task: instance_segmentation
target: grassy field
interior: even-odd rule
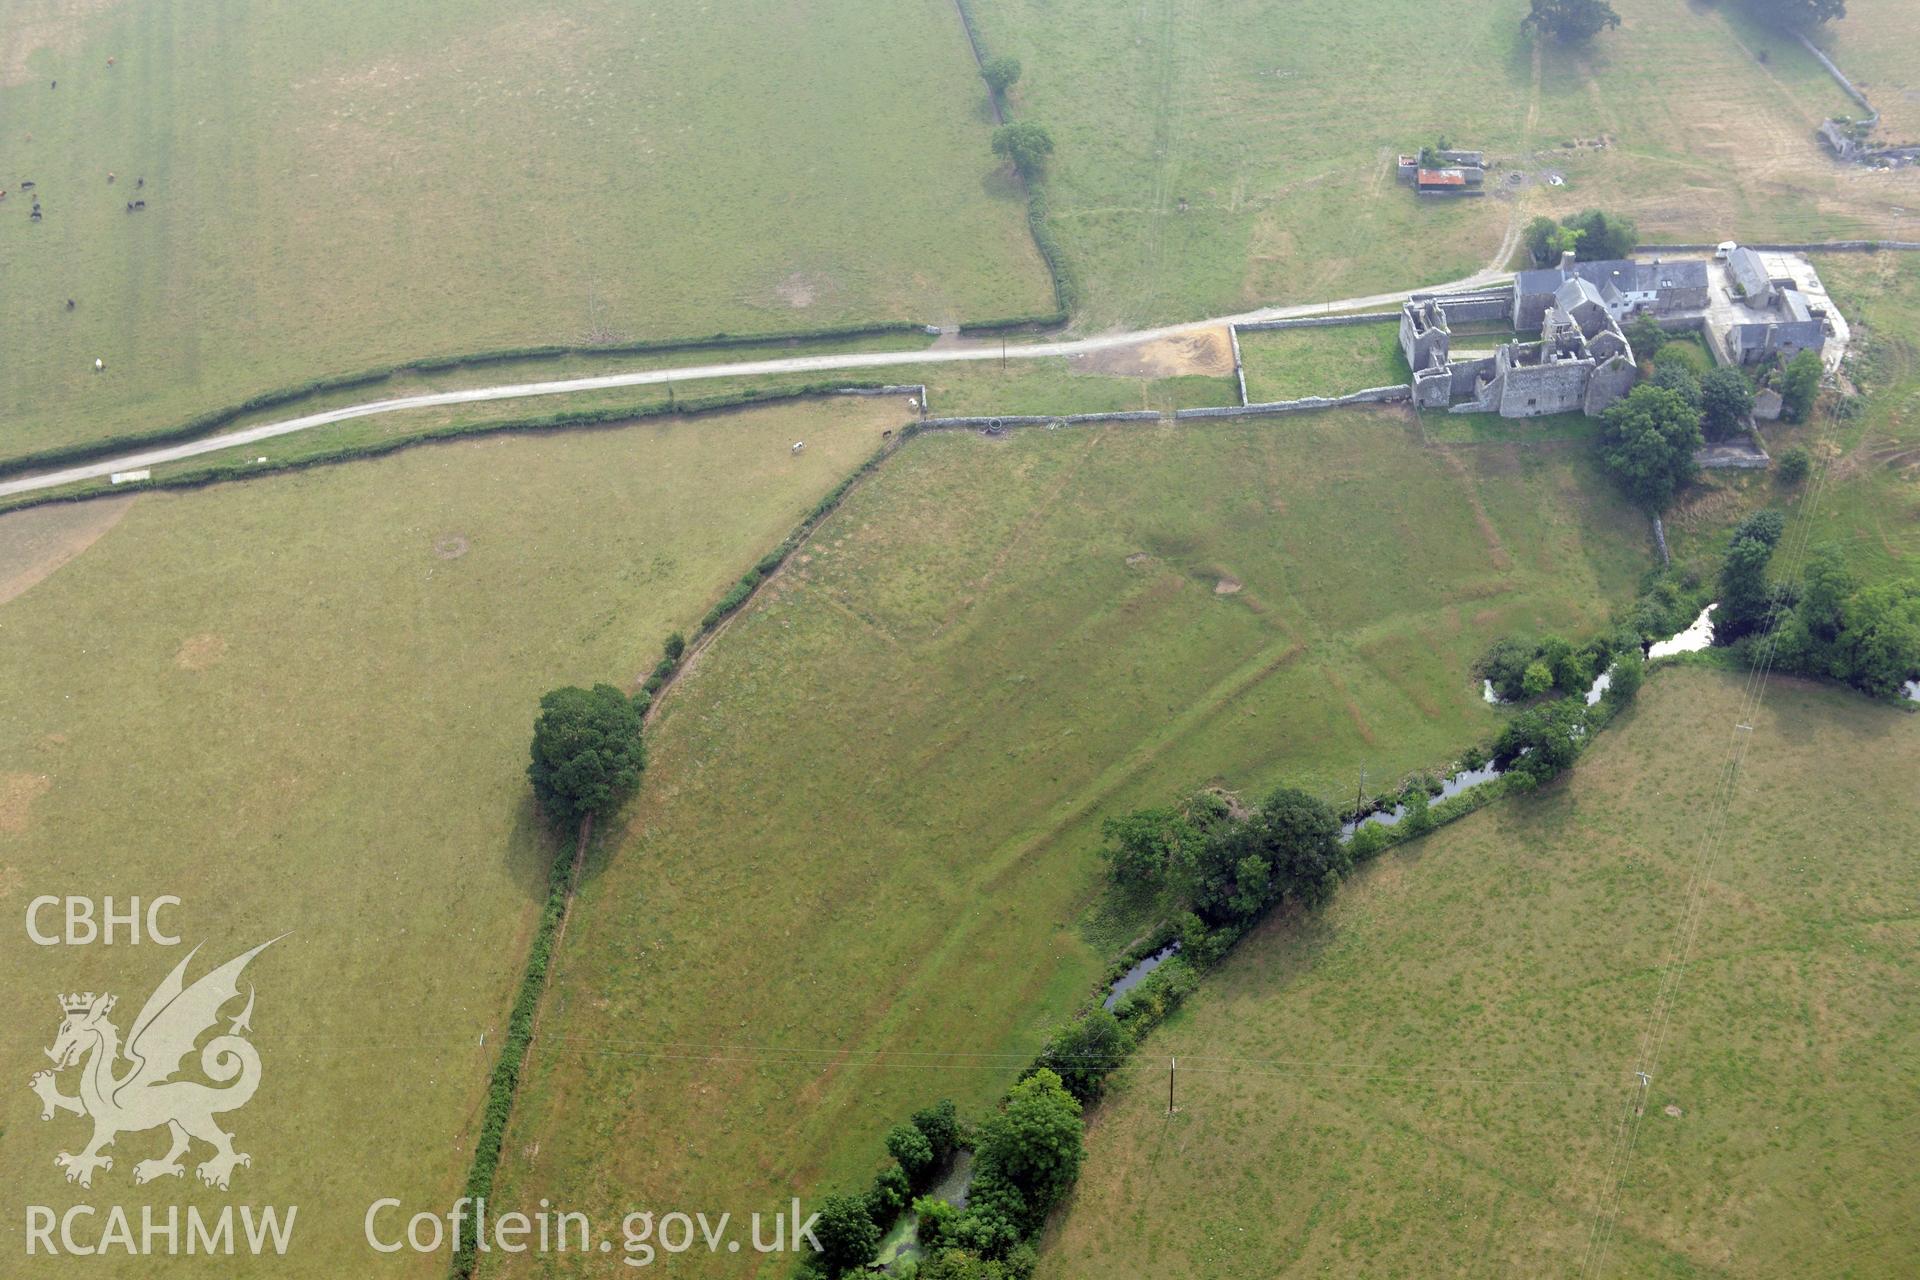
[[[1847,371],[1861,393],[1857,416],[1837,418],[1822,414],[1804,424],[1768,423],[1762,431],[1773,454],[1798,444],[1811,450],[1826,467],[1823,479],[1798,488],[1782,487],[1772,474],[1717,474],[1668,518],[1670,541],[1676,557],[1703,560],[1716,552],[1728,526],[1746,510],[1772,504],[1811,515],[1810,538],[1843,549],[1857,572],[1869,579],[1911,577],[1920,571],[1920,359],[1920,254],[1829,255],[1817,259],[1822,278],[1856,335]]]
[[[261,391],[413,357],[534,344],[797,329],[872,320],[948,321],[1052,310],[1052,288],[1030,239],[1021,194],[995,173],[981,86],[957,16],[947,0],[890,5],[883,21],[852,0],[685,10],[595,2],[529,9],[503,0],[254,5],[215,12],[175,5],[68,5],[33,1],[11,8],[0,76],[0,266],[10,301],[0,318],[0,457],[131,429],[160,428]],[[45,220],[27,220],[36,195]]]
[[[1696,668],[1660,673],[1566,783],[1480,812],[1365,869],[1320,918],[1276,920],[1253,937],[1149,1043],[1094,1121],[1086,1172],[1044,1255],[1043,1277],[1314,1275],[1893,1276],[1907,1274],[1920,1240],[1920,1181],[1912,1171],[1914,1063],[1920,1050],[1911,850],[1920,839],[1920,815],[1910,802],[1920,719],[1840,691],[1776,679],[1757,713],[1743,701],[1743,677]],[[1638,1088],[1630,1072],[1682,923],[1736,721],[1752,715],[1753,730],[1728,825],[1701,892],[1698,931],[1667,1022],[1630,1160],[1610,1158]],[[1602,1267],[1580,1270],[1617,1173],[1619,1219]],[[1179,1113],[1165,1115],[1167,1056],[1180,1059]],[[1853,815],[1846,838],[1835,839],[1834,814]]]
[[[634,414],[636,419],[740,396],[768,396],[886,380],[897,385],[926,387],[933,416],[1065,414],[1142,410],[1170,413],[1182,408],[1236,404],[1237,395],[1223,338],[1221,362],[1150,363],[1145,373],[1108,356],[1012,360],[1004,370],[998,360],[897,366],[876,370],[855,370],[839,381],[829,374],[807,373],[710,379],[401,410],[347,420],[252,444],[234,446],[149,468],[157,482],[204,475],[210,467],[241,466],[269,470],[453,431],[522,424],[551,415],[586,412]],[[403,386],[328,393],[298,407],[250,414],[225,431],[395,394],[448,390],[437,380],[409,378]],[[0,498],[0,512],[62,496],[113,491],[118,488],[104,477]],[[882,398],[901,426],[922,415],[916,392]],[[623,430],[632,420],[614,420],[564,430]],[[578,362],[566,361],[554,376],[578,376]]]
[[[1920,20],[1920,6],[1913,0],[1849,0],[1847,20],[1829,24],[1816,35],[1816,41],[1828,52],[1881,113],[1882,123],[1876,136],[1899,144],[1920,141],[1920,74],[1916,74],[1914,24]],[[1846,114],[1858,117],[1862,114],[1857,108]]]
[[[51,1155],[83,1140],[81,1120],[43,1124],[26,1082],[58,1028],[57,991],[114,990],[122,1031],[182,952],[153,947],[36,948],[19,926],[28,899],[43,894],[181,896],[169,923],[204,950],[194,972],[290,929],[251,969],[265,1082],[253,1103],[225,1119],[255,1163],[236,1175],[232,1200],[300,1206],[293,1257],[259,1274],[361,1274],[360,1216],[379,1195],[445,1207],[465,1177],[482,1093],[545,885],[551,845],[536,822],[523,772],[538,695],[563,682],[629,681],[650,668],[668,631],[689,628],[717,595],[878,444],[894,415],[870,401],[839,401],[565,438],[498,438],[420,448],[373,465],[331,468],[203,491],[37,511],[0,519],[0,584],[79,552],[0,607],[0,892],[13,923],[0,940],[0,1012],[15,1031],[0,1059],[0,1199],[17,1232],[26,1204],[224,1202],[230,1197],[169,1181],[134,1190],[132,1163],[161,1152],[165,1135],[127,1135],[89,1193],[63,1183]],[[174,1272],[147,1260],[101,1268],[119,1274],[197,1273],[185,1258]],[[446,1259],[406,1257],[392,1274],[442,1275]]]
[[[1265,422],[917,437],[861,487],[695,665],[660,710],[646,788],[590,872],[571,919],[507,1149],[501,1205],[548,1198],[594,1212],[674,1205],[747,1213],[867,1177],[883,1129],[911,1107],[945,1094],[977,1109],[1005,1088],[1052,1021],[1083,997],[1127,924],[1075,926],[1097,891],[1099,819],[1215,779],[1249,789],[1288,779],[1330,796],[1350,795],[1363,764],[1373,784],[1441,761],[1498,726],[1467,666],[1491,637],[1509,630],[1585,631],[1628,595],[1649,554],[1641,521],[1609,500],[1578,450],[1500,445],[1426,450],[1402,414],[1354,412]],[[494,1257],[500,1275],[532,1274],[533,1265]]]
[[[1354,326],[1242,332],[1240,338],[1249,402],[1258,403],[1310,396],[1333,396],[1378,386],[1409,382],[1411,375],[1399,346],[1397,325],[1384,323]]]
[[[1600,204],[1635,216],[1648,235],[1703,240],[1897,231],[1902,209],[1920,208],[1920,171],[1868,177],[1827,162],[1811,131],[1848,101],[1800,47],[1741,26],[1717,8],[1658,0],[1619,0],[1624,27],[1601,36],[1585,54],[1535,53],[1518,28],[1525,1],[1300,0],[1280,14],[1257,0],[1201,6],[1189,0],[1150,0],[1122,8],[1096,0],[970,0],[989,47],[1020,57],[1026,72],[1014,95],[1017,114],[1046,124],[1059,143],[1048,184],[1053,223],[1083,284],[1088,325],[1223,313],[1262,303],[1298,303],[1457,278],[1488,264],[1511,218]],[[1522,184],[1477,201],[1421,201],[1395,182],[1392,157],[1444,136],[1528,175]],[[1870,30],[1891,60],[1920,53],[1910,0],[1844,23]],[[1564,145],[1608,137],[1606,148]],[[1567,185],[1541,186],[1551,172]]]

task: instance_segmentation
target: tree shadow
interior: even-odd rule
[[[1011,201],[1024,204],[1027,199],[1026,187],[1018,175],[1010,166],[998,165],[982,174],[981,189],[988,197],[997,201]]]

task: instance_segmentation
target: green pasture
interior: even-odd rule
[[[647,8],[598,1],[565,6],[354,0],[332,4],[69,6],[61,13],[21,12],[0,62],[0,272],[8,286],[0,321],[0,456],[171,425],[259,392],[406,359],[528,345],[784,330],[886,320],[940,323],[1053,310],[1053,290],[1028,233],[1024,200],[990,156],[982,88],[956,12],[943,0],[910,0],[877,17],[862,3]]]
[[[1478,812],[1365,868],[1318,917],[1278,917],[1247,941],[1145,1045],[1093,1123],[1085,1172],[1043,1255],[1041,1277],[1315,1275],[1900,1276],[1912,1269],[1920,1189],[1911,1167],[1913,1062],[1920,1049],[1911,856],[1920,828],[1911,797],[1920,719],[1838,689],[1774,679],[1754,706],[1744,676],[1695,667],[1660,672],[1565,782]],[[1724,827],[1716,827],[1729,751],[1746,747]],[[1166,1115],[1167,1058],[1179,1058],[1178,1113]],[[1645,1093],[1634,1076],[1647,1035],[1657,1044]],[[1658,997],[1675,954],[1685,960],[1668,1002]]]
[[[361,1215],[382,1195],[444,1210],[465,1180],[481,1101],[555,851],[534,813],[523,769],[538,696],[560,683],[633,682],[653,665],[666,634],[689,629],[719,594],[877,446],[887,413],[866,401],[834,401],[556,438],[490,438],[414,449],[374,465],[328,468],[181,495],[145,494],[117,512],[96,503],[0,518],[0,586],[75,535],[99,540],[0,607],[0,899],[13,923],[0,940],[0,1009],[14,1032],[0,1061],[0,1198],[17,1231],[28,1205],[143,1205],[297,1204],[295,1251],[285,1260],[220,1274],[441,1276],[446,1258],[377,1259],[361,1242]],[[71,1115],[44,1124],[26,1084],[59,1026],[58,992],[113,990],[122,1032],[186,947],[36,948],[21,928],[28,900],[41,895],[181,897],[167,921],[201,951],[192,975],[285,932],[249,969],[264,1082],[251,1104],[221,1119],[253,1159],[226,1195],[176,1181],[133,1186],[134,1162],[162,1154],[165,1133],[125,1134],[90,1191],[65,1184],[52,1156],[81,1148],[87,1128]],[[92,1259],[103,1275],[202,1274],[205,1259],[160,1260]]]
[[[643,791],[596,852],[571,918],[509,1136],[497,1195],[503,1211],[546,1197],[593,1213],[682,1203],[743,1214],[867,1179],[885,1127],[917,1105],[947,1095],[976,1111],[1004,1090],[1053,1022],[1087,996],[1110,954],[1130,939],[1123,922],[1077,925],[1099,892],[1098,825],[1107,815],[1216,781],[1251,792],[1286,779],[1334,799],[1352,794],[1364,766],[1372,789],[1496,733],[1503,714],[1482,702],[1468,664],[1496,634],[1549,629],[1583,635],[1630,595],[1649,554],[1641,520],[1611,500],[1579,448],[1425,447],[1401,413],[1353,411],[1275,420],[918,436],[866,480],[690,669],[659,709]],[[687,1257],[681,1269],[740,1274],[749,1262]],[[491,1257],[484,1274],[540,1274],[529,1259]]]
[[[1866,183],[1820,154],[1811,131],[1848,102],[1802,48],[1753,30],[1718,6],[1618,0],[1624,24],[1579,53],[1535,49],[1519,28],[1526,0],[1444,0],[1412,7],[1399,0],[1300,0],[1281,9],[1253,0],[1203,6],[1184,0],[1117,6],[1097,0],[969,0],[989,48],[1019,56],[1026,71],[1012,98],[1016,115],[1048,126],[1058,143],[1047,184],[1052,223],[1082,284],[1084,320],[1094,326],[1225,313],[1265,304],[1310,302],[1457,279],[1489,264],[1511,220],[1598,204],[1636,217],[1647,235],[1700,240],[1897,232],[1904,209],[1920,208],[1920,172]],[[1420,199],[1395,181],[1393,158],[1443,136],[1527,177],[1480,199]],[[1894,49],[1912,43],[1897,24],[1886,34]]]
[[[1239,336],[1250,404],[1312,396],[1336,396],[1372,387],[1407,383],[1412,379],[1399,345],[1397,324],[1383,323],[1362,325],[1241,332]]]

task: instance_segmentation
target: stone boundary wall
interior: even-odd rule
[[[852,386],[836,388],[834,394],[862,396],[880,396],[912,394],[918,397],[924,406],[926,398],[926,389],[924,384],[890,384],[878,386]]]
[[[1186,420],[1275,414],[1374,403],[1404,403],[1411,400],[1412,388],[1404,383],[1399,385],[1370,388],[1334,398],[1308,397],[1293,400],[1233,406],[1180,409],[1173,415],[1176,420]]]
[[[1392,322],[1398,323],[1400,311],[1387,312],[1368,312],[1345,315],[1313,316],[1237,323],[1231,328],[1247,331],[1272,331],[1298,328],[1338,326]]]
[[[1877,123],[1879,114],[1873,107],[1863,92],[1855,86],[1826,53],[1813,44],[1803,32],[1796,35],[1800,43],[1827,71],[1847,95],[1871,115],[1871,123]]]
[[[1844,240],[1819,242],[1752,244],[1740,242],[1743,247],[1770,252],[1875,252],[1883,250],[1896,251],[1920,251],[1920,241],[1862,240]],[[1718,244],[1642,244],[1635,247],[1635,253],[1686,252],[1712,252],[1718,249]]]
[[[1228,330],[1233,362],[1234,372],[1237,384],[1239,403],[1244,406],[1248,402],[1248,397],[1243,357],[1238,331],[1240,326],[1236,324],[1229,324]]]
[[[1007,415],[950,417],[925,419],[919,425],[926,429],[999,428],[1087,424],[1099,422],[1162,422],[1167,416],[1155,410],[1141,410],[1062,415]],[[1228,407],[1223,412],[1238,412],[1238,408]]]
[[[1510,321],[1514,302],[1514,292],[1510,289],[1497,294],[1450,295],[1420,294],[1411,295],[1410,302],[1438,301],[1445,312],[1449,325],[1455,321],[1468,322],[1493,320]]]

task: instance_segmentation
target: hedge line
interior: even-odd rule
[[[121,493],[192,488],[374,457],[427,443],[507,431],[529,432],[572,429],[673,415],[692,415],[831,394],[852,389],[876,389],[884,384],[851,383],[839,380],[776,388],[753,388],[695,398],[681,398],[673,403],[565,411],[531,417],[488,422],[446,424],[407,435],[339,447],[306,457],[262,464],[233,461],[211,463],[148,480],[107,488],[90,488],[26,495],[12,503],[0,503],[0,514],[29,507],[87,500]]]
[[[230,406],[206,412],[175,426],[153,431],[124,433],[94,441],[48,449],[0,460],[0,477],[95,460],[121,451],[176,443],[202,436],[253,412],[286,405],[321,394],[380,383],[402,373],[426,373],[526,360],[549,359],[567,355],[618,356],[762,345],[793,341],[828,341],[892,334],[922,333],[926,327],[909,321],[739,335],[720,333],[702,338],[684,338],[595,346],[553,345],[506,348],[461,355],[429,357],[353,373],[319,378],[248,398]]]
[[[464,1194],[478,1201],[490,1197],[519,1078],[531,1040],[535,1015],[545,986],[556,936],[565,914],[574,860],[572,849],[562,849],[550,865],[549,893],[510,1016],[507,1033],[489,1084],[481,1128]],[[474,1233],[477,1221],[464,1220],[451,1265],[451,1275],[463,1280],[472,1276],[476,1259]]]
[[[895,433],[895,437],[864,461],[857,470],[843,479],[808,512],[798,526],[742,576],[702,618],[695,631],[696,640],[707,636],[751,599],[759,587],[805,540],[823,519],[836,509],[857,481],[875,470],[897,444],[917,433],[918,422],[908,424]]]
[[[1056,303],[1055,313],[960,325],[961,333],[982,333],[1064,325],[1078,302],[1078,286],[1062,249],[1047,222],[1048,206],[1043,185],[1033,179],[1022,179],[1028,195],[1028,221],[1031,234],[1050,276]],[[954,0],[979,71],[983,70],[986,46],[968,0]],[[1004,119],[995,99],[996,115]]]

